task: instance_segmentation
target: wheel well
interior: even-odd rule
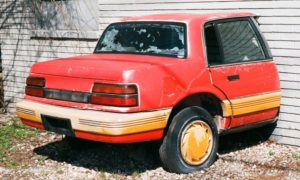
[[[178,103],[174,106],[171,112],[165,132],[167,132],[167,130],[169,126],[172,121],[174,116],[183,109],[187,107],[196,106],[198,106],[204,108],[205,110],[209,112],[209,113],[213,118],[217,116],[222,116],[223,114],[223,112],[220,99],[214,95],[209,93],[200,93],[198,94],[194,94],[187,97],[183,99]]]

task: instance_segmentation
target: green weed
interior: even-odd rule
[[[140,176],[140,172],[136,171],[135,170],[132,174],[132,179],[138,179]]]
[[[271,150],[270,149],[268,153],[269,155],[270,156],[276,155],[275,154],[275,152]]]
[[[9,151],[14,152],[12,151],[16,151],[15,149],[11,149],[14,143],[19,142],[27,138],[37,135],[39,131],[35,129],[28,127],[24,126],[21,122],[15,119],[11,119],[10,121],[1,127],[0,128],[0,163],[1,163],[8,166],[9,167],[13,167],[18,166],[18,163],[12,160],[11,160],[6,156]]]
[[[63,174],[65,172],[62,170],[58,170],[57,173],[59,174]]]
[[[300,158],[300,152],[293,152],[292,155],[293,158],[297,160],[299,160]]]

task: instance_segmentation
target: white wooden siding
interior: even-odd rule
[[[204,0],[132,0],[99,0],[99,15],[102,20],[99,25],[102,30],[110,23],[124,17],[131,16],[152,14],[169,13],[177,12],[180,13],[201,13],[243,11],[248,11],[256,13],[261,16],[259,19],[260,26],[270,46],[273,55],[277,64],[280,74],[283,98],[281,111],[280,120],[272,138],[280,143],[296,145],[300,146],[300,1],[270,0],[261,1],[249,0],[218,0],[216,1]]]
[[[283,96],[279,125],[272,138],[280,143],[297,145],[300,146],[300,82],[300,1],[276,0],[218,0],[214,1],[210,0],[98,0],[99,18],[99,33],[91,36],[96,39],[108,24],[128,16],[175,12],[182,13],[198,13],[251,11],[262,16],[259,19],[260,26],[270,46],[279,70]],[[0,40],[2,51],[2,62],[4,69],[5,83],[5,99],[11,102],[8,106],[12,112],[15,106],[14,103],[22,99],[25,84],[24,83],[29,71],[29,67],[35,62],[60,57],[65,57],[78,54],[91,53],[97,41],[54,40],[36,39],[31,39],[34,33],[30,19],[32,16],[28,10],[28,1],[19,0],[12,12],[0,17],[0,26],[7,16],[10,16],[4,25],[9,27],[0,29]],[[0,13],[14,0],[0,0]]]
[[[30,11],[30,3],[26,0],[14,1],[16,0],[0,0],[0,27],[6,27],[0,29],[0,37],[4,83],[5,101],[9,102],[8,106],[8,110],[12,112],[15,111],[15,102],[20,101],[23,97],[26,78],[28,75],[31,65],[35,62],[56,58],[91,53],[95,47],[96,41],[100,33],[95,32],[91,33],[86,31],[82,32],[79,30],[51,31],[36,31],[35,25],[31,24],[33,16]],[[51,40],[43,39],[38,39],[44,37],[42,33],[55,38]],[[59,39],[59,37],[66,38],[74,38],[72,39]]]

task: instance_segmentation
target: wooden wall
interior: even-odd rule
[[[67,57],[75,55],[80,55],[93,52],[95,45],[100,34],[100,32],[92,29],[92,31],[77,29],[64,29],[60,27],[57,31],[54,26],[51,30],[41,29],[35,25],[35,15],[33,9],[33,1],[25,0],[0,0],[0,37],[2,60],[4,83],[5,101],[8,111],[15,111],[15,102],[19,101],[23,98],[24,94],[25,81],[31,66],[34,62],[63,57]],[[56,3],[61,1],[45,1],[45,3]],[[83,0],[76,0],[75,3]],[[96,6],[97,6],[97,2],[94,1]]]

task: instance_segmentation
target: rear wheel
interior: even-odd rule
[[[182,110],[176,115],[174,117],[171,123],[167,133],[160,148],[160,157],[165,168],[171,171],[178,173],[187,173],[208,167],[214,162],[216,155],[218,147],[218,136],[217,127],[214,122],[211,116],[205,109],[198,107],[189,107]]]

